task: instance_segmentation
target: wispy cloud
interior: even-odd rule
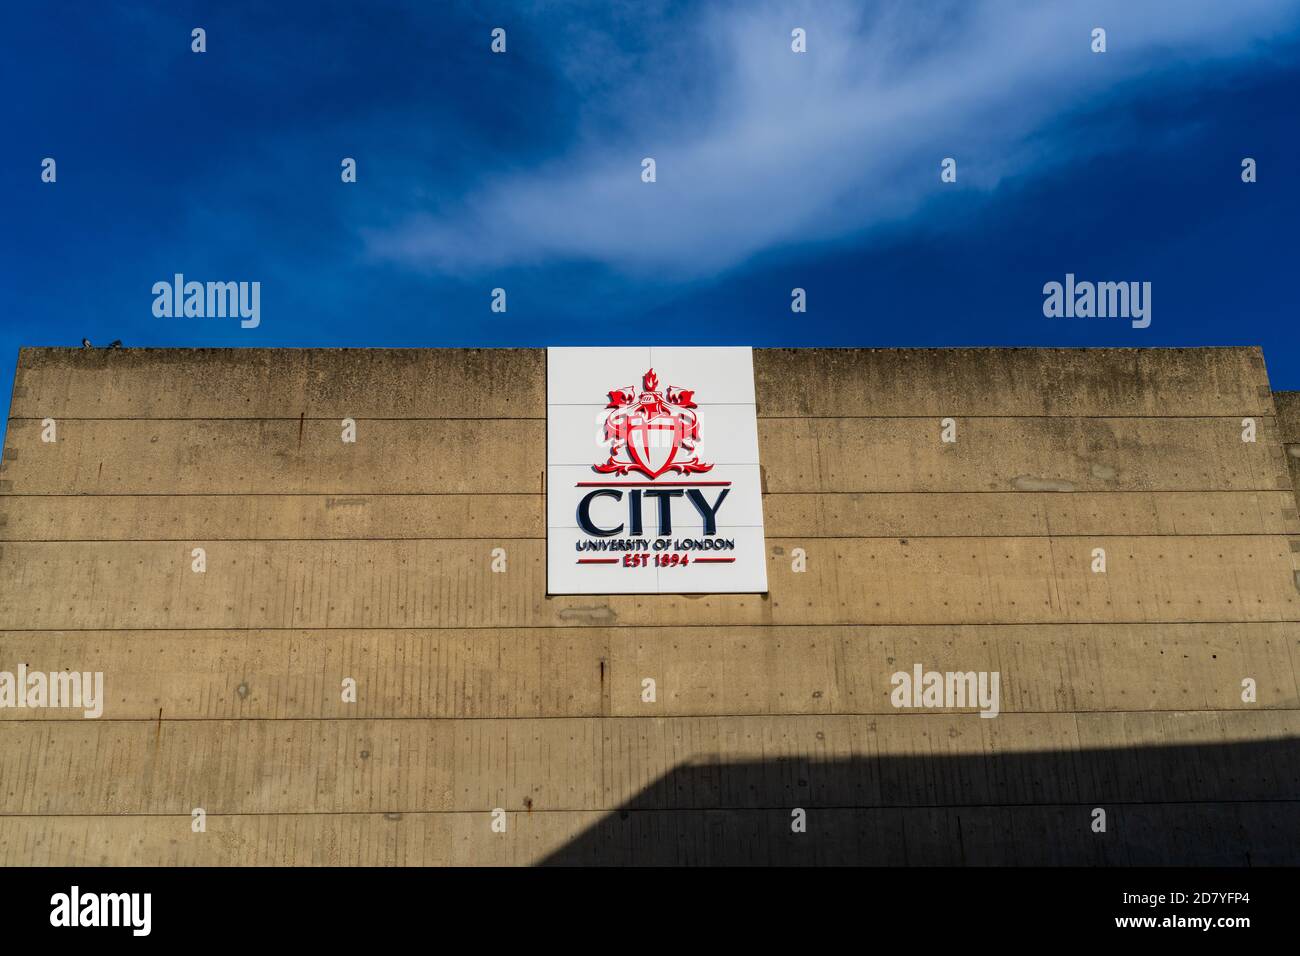
[[[1052,162],[1052,150],[1029,140],[1075,110],[1096,108],[1128,82],[1200,69],[1242,57],[1298,28],[1298,0],[1097,0],[1088,4],[978,0],[870,4],[823,0],[805,5],[745,2],[696,14],[653,4],[642,19],[626,4],[590,28],[573,27],[551,51],[556,71],[583,94],[579,132],[566,152],[532,168],[485,173],[477,188],[451,206],[418,210],[396,225],[365,234],[371,254],[430,270],[461,273],[566,261],[593,261],[633,274],[667,274],[684,278],[728,269],[765,250],[793,243],[839,239],[907,218],[938,193],[940,159],[957,157],[960,189],[989,190],[1008,174],[1023,175]],[[1109,52],[1099,56],[1088,49],[1093,26],[1107,29]],[[797,26],[808,30],[808,54],[790,52],[790,30]],[[643,185],[639,166],[644,156],[656,158],[659,181]]]

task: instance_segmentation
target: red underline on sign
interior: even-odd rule
[[[692,560],[696,563],[731,563],[737,560],[733,557],[699,557]]]
[[[620,560],[617,558],[598,558],[596,559],[577,559],[577,564],[601,564],[616,563]]]
[[[681,487],[710,486],[730,486],[731,481],[703,481],[681,482],[578,482],[574,487]]]

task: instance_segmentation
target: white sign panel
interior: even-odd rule
[[[548,594],[590,594],[766,592],[767,583],[752,356],[750,348],[548,348],[547,411],[547,502]]]

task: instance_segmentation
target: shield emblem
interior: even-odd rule
[[[648,420],[642,416],[635,416],[629,421],[626,438],[628,453],[637,466],[651,479],[657,478],[672,466],[680,446],[682,434],[677,418],[670,415],[660,415]]]
[[[624,476],[636,470],[652,480],[671,470],[684,475],[709,472],[714,466],[698,460],[695,444],[699,439],[699,426],[695,414],[694,391],[670,386],[663,392],[658,391],[659,381],[652,368],[643,377],[644,391],[638,396],[634,388],[615,389],[608,393],[610,400],[602,434],[602,443],[611,442],[608,461],[591,466],[596,473]]]

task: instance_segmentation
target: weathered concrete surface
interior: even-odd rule
[[[11,417],[193,418],[350,416],[356,418],[545,418],[545,350],[485,349],[161,349],[92,350],[23,348],[17,372]],[[1216,349],[792,349],[755,351],[755,371],[760,417],[993,415],[998,416],[1220,416],[1273,414],[1262,352],[1252,348]]]
[[[546,598],[544,563],[544,352],[525,350],[37,350],[22,351],[0,477],[0,670],[103,670],[108,687],[103,719],[86,722],[65,711],[0,709],[0,863],[1077,863],[1300,863],[1300,523],[1293,494],[1300,401],[1271,393],[1259,350],[776,350],[755,352],[770,594]],[[892,707],[890,676],[917,663],[934,670],[999,671],[1001,716]],[[808,834],[789,833],[792,806],[810,810]],[[1111,814],[1106,840],[1089,830],[1094,806]],[[958,444],[938,442],[942,417],[957,418]],[[338,441],[343,417],[358,420],[358,444]],[[492,548],[507,548],[509,572],[490,573]],[[209,833],[192,834],[189,812],[209,811]],[[59,442],[39,441],[43,418],[58,420]],[[190,571],[191,548],[207,549],[207,573]],[[357,704],[339,699],[345,676],[358,681]],[[507,834],[489,829],[495,807],[507,810]],[[1245,417],[1256,419],[1258,441],[1240,441]],[[657,680],[657,700],[641,702],[643,678]],[[792,572],[793,548],[807,552],[807,573]],[[1105,575],[1089,568],[1096,547],[1107,552]],[[1242,679],[1257,682],[1257,698],[1242,700]]]
[[[429,720],[293,720],[170,721],[160,729],[149,721],[20,721],[3,724],[8,744],[0,754],[7,782],[3,810],[10,814],[183,813],[199,805],[212,813],[470,811],[500,807],[508,810],[613,808],[640,797],[662,776],[709,753],[726,764],[749,764],[744,774],[688,790],[669,788],[655,794],[652,809],[774,808],[800,797],[811,807],[1046,804],[1149,801],[1291,800],[1300,766],[1300,746],[1244,749],[1242,761],[1226,744],[1276,741],[1300,735],[1300,712],[1036,714],[1005,714],[992,720],[973,715],[897,712],[873,717],[803,716]],[[966,779],[935,775],[926,764],[949,760],[992,767],[1004,753],[1065,753],[1071,772],[1044,778],[972,772]],[[854,775],[819,776],[801,787],[794,773],[778,776],[775,764],[808,768],[837,759],[854,762]],[[1125,791],[1136,775],[1119,769],[1125,763],[1141,764],[1141,792]],[[1184,747],[1183,759],[1155,757],[1172,740]],[[74,787],[65,779],[69,765],[80,771]],[[44,753],[58,753],[60,763],[37,758]],[[775,805],[764,802],[775,794],[787,799]]]
[[[811,814],[805,839],[790,836],[788,811],[729,809],[685,812],[629,809],[612,814],[594,811],[506,812],[509,839],[484,829],[481,812],[209,815],[205,835],[192,835],[189,815],[46,817],[38,829],[15,817],[0,817],[0,854],[6,858],[55,860],[68,865],[112,865],[129,846],[132,857],[161,865],[264,865],[267,861],[310,866],[525,865],[532,863],[674,865],[918,865],[1167,865],[1171,857],[1190,865],[1284,865],[1294,862],[1294,847],[1300,840],[1300,818],[1291,800],[1252,803],[1116,804],[1109,813],[1108,828],[1132,835],[1126,841],[1099,839],[1084,825],[1091,808],[1081,806],[830,808]],[[690,768],[718,776],[716,767]]]
[[[1280,391],[1273,394],[1279,431],[1283,442],[1287,445],[1300,443],[1300,391]]]
[[[545,495],[420,494],[416,495],[132,495],[0,496],[0,541],[93,541],[443,538],[510,539],[545,538]],[[765,498],[765,524],[769,537],[929,537],[1091,535],[1283,534],[1300,532],[1290,490],[1251,492],[1106,492],[878,493],[768,494]]]
[[[110,719],[154,721],[165,706],[164,719],[514,718],[830,714],[892,714],[890,676],[918,661],[935,670],[1000,670],[1017,676],[1002,687],[1001,706],[1008,712],[1295,710],[1300,702],[1292,661],[1300,657],[1300,635],[1291,624],[1160,624],[989,626],[728,626],[686,630],[658,627],[312,630],[213,630],[14,631],[7,634],[6,651],[33,669],[49,672],[76,660],[84,670],[115,673],[103,716]],[[353,704],[343,703],[335,690],[350,675],[367,691]],[[1244,703],[1236,677],[1259,674],[1259,701]],[[655,674],[660,690],[654,703],[640,701],[641,679]],[[79,711],[49,711],[46,719],[81,720]],[[24,720],[23,711],[4,709],[0,720]]]
[[[3,479],[14,494],[278,494],[543,493],[546,423],[528,420],[359,420],[356,445],[341,442],[340,419],[290,420],[93,420],[70,418],[62,422],[57,443],[41,443],[42,420],[10,419]],[[958,442],[940,444],[940,418],[759,420],[759,438],[767,493],[1168,491],[1291,489],[1290,474],[1271,420],[1261,419],[1259,442],[1243,444],[1238,417],[1220,418],[973,418],[958,421]]]
[[[23,348],[16,374],[11,417],[41,419],[48,417],[151,419],[297,418],[313,417],[472,419],[509,418],[545,419],[545,350],[487,349],[168,349],[81,350]]]
[[[1273,415],[1262,351],[1255,348],[1191,349],[756,349],[754,363],[760,417],[916,416],[1141,416],[1145,417]]]
[[[620,625],[1038,623],[1290,621],[1300,619],[1300,594],[1293,585],[1293,554],[1281,535],[1124,537],[767,539],[770,594],[566,596],[546,597],[544,542],[535,539],[346,541],[28,542],[0,544],[0,558],[15,572],[0,578],[0,628],[226,628],[511,627]],[[507,549],[508,574],[491,572],[492,552],[497,546]],[[193,546],[206,549],[207,572],[193,574],[190,557]],[[807,571],[794,573],[788,554],[798,545],[807,553]],[[1106,550],[1107,573],[1090,573],[1095,547]]]
[[[1274,397],[1279,435],[1286,455],[1295,494],[1300,500],[1300,392],[1275,392]]]

